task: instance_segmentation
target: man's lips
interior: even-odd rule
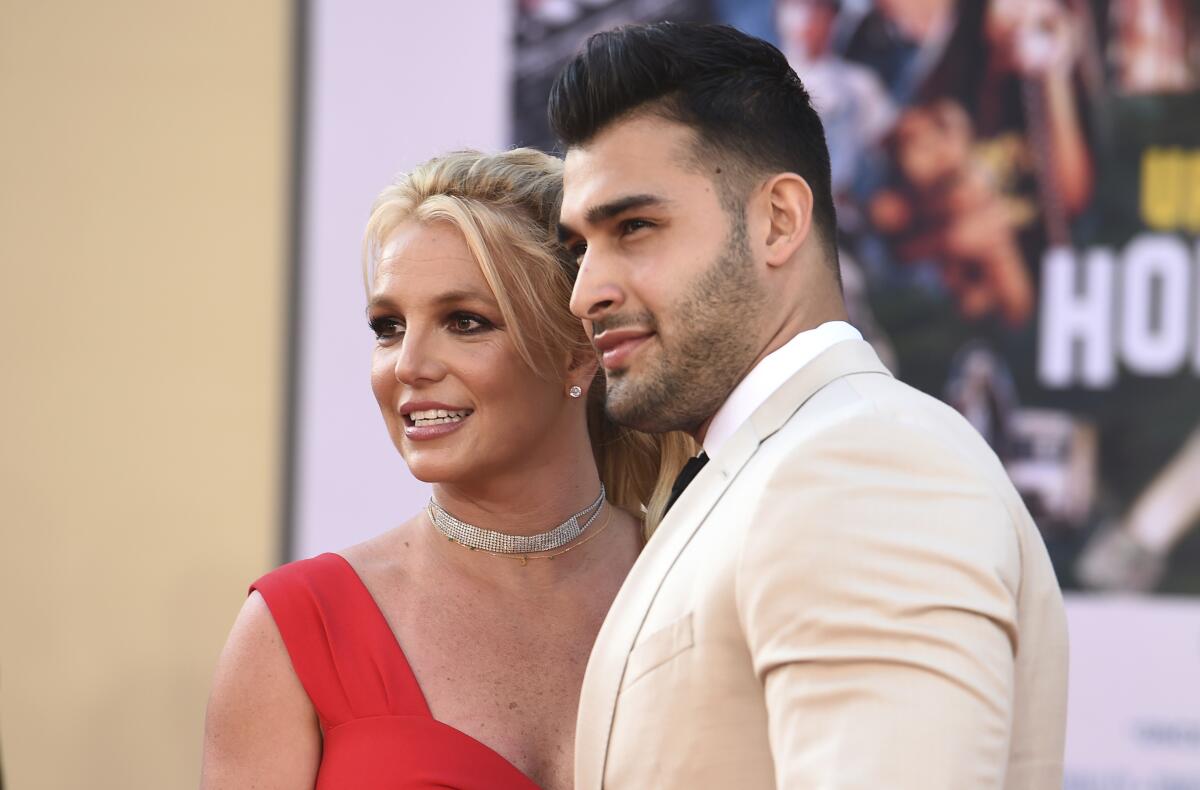
[[[602,363],[605,369],[612,370],[617,369],[624,365],[632,354],[647,340],[653,336],[654,332],[638,329],[626,329],[622,330],[609,330],[597,336],[594,340],[594,345],[601,354]]]

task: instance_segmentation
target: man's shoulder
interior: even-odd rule
[[[833,432],[865,430],[864,440],[886,441],[897,433],[917,432],[942,436],[948,441],[975,445],[983,439],[958,412],[944,402],[889,375],[872,372],[864,372],[839,377],[828,383],[797,408],[779,432],[785,443],[793,443],[804,437]]]
[[[806,552],[819,545],[831,566],[847,559],[841,553],[848,539],[860,551],[870,546],[889,557],[899,542],[923,541],[935,557],[976,567],[997,568],[1011,589],[1016,589],[1023,557],[1036,529],[998,458],[980,435],[961,415],[944,403],[884,374],[856,374],[837,378],[802,405],[779,431],[762,441],[741,482],[739,501],[748,511],[747,545],[767,546],[757,557],[786,556],[785,546],[794,539]],[[786,529],[762,529],[763,515],[775,513],[785,521]]]
[[[1008,496],[1011,485],[999,459],[977,430],[958,412],[940,400],[890,376],[873,372],[847,375],[831,381],[795,410],[778,431],[764,440],[755,460],[760,464],[802,464],[830,457],[854,458],[859,462],[913,470],[946,470],[975,477]]]

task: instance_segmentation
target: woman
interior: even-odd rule
[[[368,225],[365,247],[369,323],[377,338],[371,382],[392,440],[417,478],[434,484],[430,505],[395,529],[347,550],[283,566],[255,583],[220,659],[207,715],[203,787],[351,787],[570,788],[576,706],[589,651],[610,603],[643,544],[642,508],[652,524],[668,499],[670,482],[692,448],[682,435],[654,438],[620,429],[605,418],[595,355],[579,322],[567,311],[575,264],[555,240],[562,172],[558,160],[530,149],[490,156],[466,152],[433,159],[381,194]]]

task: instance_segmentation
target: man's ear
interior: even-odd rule
[[[760,193],[766,210],[769,227],[765,241],[766,261],[769,266],[780,266],[789,261],[808,236],[812,227],[813,193],[807,181],[796,173],[786,172],[774,176],[764,183]]]

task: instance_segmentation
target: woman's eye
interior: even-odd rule
[[[474,334],[485,330],[491,326],[486,320],[478,316],[467,314],[457,314],[450,317],[449,327],[455,332],[461,334]]]
[[[403,335],[405,329],[403,323],[394,319],[373,319],[369,324],[376,337],[380,341],[394,339]]]

